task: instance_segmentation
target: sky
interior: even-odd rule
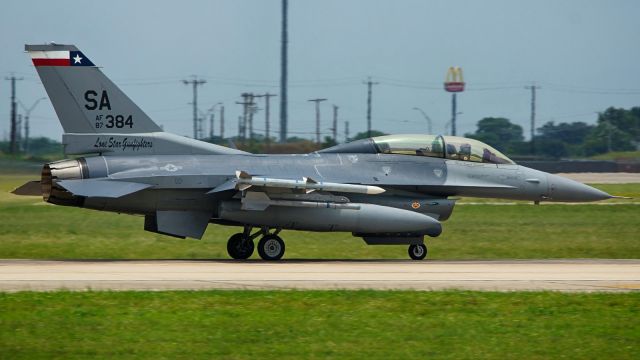
[[[433,133],[448,133],[444,126],[451,119],[451,95],[442,89],[448,67],[462,66],[468,88],[458,96],[458,135],[475,131],[477,121],[485,117],[505,117],[522,126],[527,137],[530,127],[530,91],[524,88],[534,82],[538,86],[536,123],[581,121],[595,123],[598,112],[610,106],[628,108],[640,105],[640,24],[637,20],[640,2],[635,0],[542,0],[534,1],[492,0],[476,1],[376,0],[289,0],[289,135],[315,139],[315,109],[309,98],[328,98],[321,105],[322,136],[331,134],[332,105],[339,106],[339,142],[344,140],[345,122],[349,121],[350,135],[366,130],[367,89],[363,82],[370,76],[373,80],[372,128],[388,133],[427,133],[427,122],[415,108],[420,107],[433,121]],[[22,0],[3,2],[0,17],[0,75],[24,78],[17,82],[17,98],[27,107],[46,94],[28,57],[23,51],[25,43],[39,44],[50,42],[74,44],[166,131],[192,136],[191,88],[180,81],[196,74],[208,82],[199,88],[199,108],[204,112],[220,101],[225,105],[225,136],[236,135],[242,92],[279,93],[281,0],[150,1],[38,1]],[[31,112],[31,135],[60,139],[62,130],[49,100],[44,100]],[[0,82],[0,136],[8,137],[10,106],[10,81]],[[274,136],[279,128],[279,97],[271,98],[271,129]],[[254,128],[256,133],[264,133],[264,111],[257,112]]]

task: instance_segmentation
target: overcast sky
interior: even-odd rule
[[[310,98],[329,98],[322,105],[322,129],[328,136],[331,123],[331,104],[339,105],[339,133],[342,141],[345,121],[350,123],[351,135],[366,130],[366,87],[362,82],[369,76],[379,83],[373,90],[373,128],[390,133],[426,133],[426,122],[413,107],[420,107],[434,120],[434,132],[441,133],[451,116],[450,95],[441,88],[448,67],[454,65],[463,67],[468,90],[458,96],[458,134],[474,131],[477,120],[489,116],[507,117],[529,132],[530,92],[523,88],[534,80],[538,86],[537,123],[582,121],[595,123],[596,113],[610,106],[627,108],[640,105],[640,2],[635,0],[581,1],[529,1],[321,0],[289,0],[289,134],[314,139],[315,113]],[[219,101],[226,106],[226,136],[237,134],[237,118],[241,114],[240,95],[243,91],[279,93],[280,29],[280,0],[154,1],[4,1],[0,13],[1,74],[14,73],[25,80],[18,82],[18,98],[27,106],[46,94],[23,47],[25,43],[74,43],[165,130],[191,136],[191,88],[179,82],[194,73],[208,80],[200,89],[200,109],[206,110]],[[48,100],[40,104],[32,113],[31,134],[59,139],[62,129]],[[9,82],[3,80],[0,87],[0,135],[7,134],[9,126]],[[278,131],[279,100],[272,99],[272,130]],[[255,127],[258,134],[264,130],[263,112],[258,114]]]

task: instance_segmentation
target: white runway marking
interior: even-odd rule
[[[540,260],[468,261],[409,261],[393,260],[361,261],[287,260],[278,262],[210,260],[151,260],[147,261],[103,260],[42,261],[34,260],[0,260],[0,291],[48,291],[64,289],[71,290],[171,290],[240,289],[372,289],[433,290],[456,289],[491,291],[542,290],[565,291],[599,291],[616,292],[640,290],[640,260]]]

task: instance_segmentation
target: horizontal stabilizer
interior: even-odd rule
[[[61,180],[58,184],[69,191],[73,194],[79,196],[94,197],[118,198],[154,186],[150,184],[148,184],[101,179],[90,179],[86,180]]]
[[[27,196],[42,196],[41,184],[39,180],[34,181],[30,181],[13,190],[11,193],[16,195]]]

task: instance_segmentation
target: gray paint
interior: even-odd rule
[[[66,153],[94,155],[45,165],[42,180],[44,199],[57,204],[102,210],[145,215],[145,229],[174,236],[200,238],[209,222],[266,228],[324,231],[349,231],[368,239],[369,243],[420,243],[423,235],[438,236],[442,230],[440,221],[446,220],[453,211],[454,201],[449,196],[477,196],[539,201],[590,201],[609,198],[608,194],[576,182],[513,164],[501,165],[418,156],[377,153],[377,147],[371,138],[304,155],[256,155],[162,132],[137,106],[95,67],[66,67],[36,66],[66,133],[63,137]],[[254,186],[240,192],[232,185],[238,171],[254,176],[293,180],[308,178],[323,182],[377,186],[385,190],[383,194],[373,195],[317,190],[313,192],[276,186]],[[108,93],[110,104],[109,108],[87,109],[86,90]],[[104,129],[105,116],[133,116],[133,125]],[[27,51],[76,50],[72,45],[27,46]],[[256,199],[272,199],[268,206],[256,204]]]

